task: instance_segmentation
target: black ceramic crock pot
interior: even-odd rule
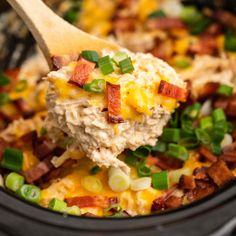
[[[236,235],[236,183],[232,183],[213,195],[195,203],[182,207],[178,209],[148,216],[140,216],[132,218],[117,219],[115,218],[89,218],[69,216],[58,213],[27,203],[4,191],[4,189],[0,189],[0,236],[40,236],[44,235],[63,236],[102,236],[111,235],[147,236],[151,235],[162,236],[231,236]],[[236,2],[235,0],[229,0],[226,5],[224,2],[225,7],[232,10],[236,9],[231,4]],[[4,11],[7,7],[2,0],[0,3],[0,11]],[[184,1],[192,4],[198,2],[201,6],[203,0],[198,1],[188,0]],[[215,0],[207,0],[206,2],[211,5]]]

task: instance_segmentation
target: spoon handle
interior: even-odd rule
[[[116,45],[97,38],[82,31],[78,29],[61,18],[57,15],[40,0],[7,0],[10,4],[24,21],[28,28],[31,32],[39,45],[50,67],[52,66],[52,62],[51,58],[54,56],[58,56],[62,55],[79,53],[83,50],[87,49],[100,51],[104,48],[109,48],[113,50],[117,50],[118,46]]]

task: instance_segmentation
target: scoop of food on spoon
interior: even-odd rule
[[[169,65],[163,61],[154,57],[150,54],[132,53],[116,44],[98,38],[84,32],[69,24],[54,13],[40,0],[7,0],[25,22],[44,54],[50,67],[58,70],[49,72],[46,79],[50,82],[47,95],[48,113],[46,124],[52,138],[57,142],[62,139],[70,140],[70,144],[66,145],[68,149],[79,149],[100,166],[111,167],[117,167],[128,173],[130,168],[121,160],[116,157],[126,149],[134,150],[145,145],[154,146],[157,140],[178,104],[185,101],[187,96],[186,85]],[[53,159],[54,166],[59,166],[66,157]]]

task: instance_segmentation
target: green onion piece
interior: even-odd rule
[[[144,162],[142,162],[138,165],[137,170],[137,172],[139,177],[149,177],[151,174],[151,169],[144,164]]]
[[[154,173],[152,176],[152,182],[153,188],[161,190],[164,190],[169,188],[169,183],[168,172],[166,171],[160,171],[162,172]]]
[[[100,58],[98,61],[98,65],[103,74],[106,75],[110,74],[110,73],[114,72],[114,68],[112,64],[111,60],[109,56],[107,56]]]
[[[0,106],[4,105],[10,101],[10,98],[8,94],[6,93],[0,93]]]
[[[168,144],[168,151],[166,152],[167,156],[168,156],[179,159],[180,160],[185,161],[187,160],[189,156],[188,152],[186,148],[180,145],[174,144],[170,143],[172,144]]]
[[[97,64],[99,59],[99,56],[97,52],[95,51],[89,50],[85,50],[81,52],[81,56],[85,59],[89,61],[93,62]]]
[[[176,59],[175,62],[174,66],[178,68],[186,68],[190,66],[191,64],[189,59],[185,58],[178,58],[180,59]]]
[[[0,87],[6,86],[6,85],[10,84],[11,81],[10,80],[5,74],[0,73]]]
[[[5,185],[6,187],[14,192],[15,192],[21,188],[23,186],[24,182],[24,177],[14,172],[13,172],[9,174],[8,174],[5,181]]]
[[[113,60],[119,67],[119,63],[127,58],[128,58],[128,56],[125,52],[119,51],[120,52],[116,52],[112,59],[113,59]]]
[[[189,106],[186,108],[185,109],[182,114],[182,119],[186,119],[186,117],[190,118],[191,119],[196,119],[198,116],[200,112],[201,106],[201,104],[199,103],[194,103],[193,105]]]
[[[4,168],[18,172],[21,170],[23,162],[23,155],[21,150],[13,148],[6,148],[3,153],[3,158],[1,162],[1,166]]]
[[[216,144],[222,143],[221,142],[224,138],[225,132],[224,132],[220,130],[215,129],[214,131],[213,129],[213,136],[212,134],[213,138],[213,142]]]
[[[169,124],[171,127],[172,128],[178,128],[179,122],[179,115],[178,111],[175,111],[172,115],[170,121],[169,119]]]
[[[199,145],[199,141],[194,137],[186,137],[181,139],[180,138],[179,145],[183,146],[188,149],[194,149],[198,147]]]
[[[67,207],[67,206],[66,202],[63,201],[59,199],[55,198],[54,198],[52,199],[51,199],[48,205],[48,208],[54,211],[61,212],[65,212]]]
[[[165,142],[175,142],[177,143],[179,141],[180,137],[180,130],[176,128],[165,128],[164,127],[163,132],[160,138],[160,139]]]
[[[105,82],[106,84],[105,80],[101,79],[97,79],[93,80],[91,83],[85,84],[83,85],[83,89],[88,92],[91,92],[100,93],[104,92],[105,86]]]
[[[217,93],[223,95],[227,96],[231,96],[233,92],[233,87],[228,85],[223,84],[217,89]]]
[[[213,128],[213,124],[212,117],[211,116],[207,116],[203,118],[200,120],[200,128],[203,129],[212,129]]]
[[[152,12],[148,15],[148,18],[157,18],[166,17],[166,15],[164,11],[160,9],[158,10],[156,10]]]
[[[194,24],[198,22],[202,19],[202,15],[195,6],[185,6],[187,7],[183,7],[181,13],[180,12],[180,17],[185,23],[190,24]]]
[[[134,68],[132,63],[131,58],[127,58],[119,62],[120,69],[122,74],[129,73],[130,73],[134,71]]]
[[[212,141],[210,136],[204,129],[196,128],[195,131],[197,139],[203,144],[206,145],[210,144],[211,142]]]
[[[228,126],[227,133],[232,133],[234,130],[234,124],[231,122],[227,122],[227,128]]]
[[[199,22],[194,25],[192,25],[190,26],[190,30],[191,34],[196,35],[197,35],[205,31],[210,24],[212,22],[209,19],[205,18],[203,18],[203,19],[199,21]]]
[[[166,143],[159,140],[158,140],[155,146],[152,147],[152,151],[154,151],[161,152],[161,153],[165,152],[167,148],[167,144]]]
[[[133,151],[129,150],[127,152],[124,160],[126,164],[128,164],[130,166],[136,166],[136,165],[138,161],[137,159],[138,157],[133,154]]]
[[[141,158],[144,158],[148,156],[151,150],[151,147],[147,146],[142,146],[138,148],[134,151],[133,150],[133,155]]]
[[[43,136],[47,134],[47,129],[44,127],[43,126],[40,130],[40,135]]]
[[[223,120],[215,122],[213,126],[214,130],[215,132],[215,130],[220,131],[224,133],[227,133],[228,131],[228,122],[226,120]]]
[[[101,168],[100,167],[96,165],[97,166],[92,167],[89,172],[90,172],[91,175],[95,175],[101,171]]]
[[[92,193],[98,193],[102,191],[103,190],[103,186],[101,180],[98,178],[94,176],[90,175],[91,176],[86,176],[82,178],[81,183],[81,184],[83,187],[84,188],[88,191]]]
[[[212,152],[214,153],[212,154],[219,155],[222,153],[220,144],[216,143],[211,143],[211,147],[210,145],[211,149]]]
[[[41,194],[41,190],[37,186],[33,185],[24,184],[17,192],[19,196],[23,198],[23,199],[28,201],[34,203],[38,204],[40,200]]]
[[[73,1],[73,3],[71,7],[64,13],[63,18],[67,21],[73,24],[74,23],[76,23],[79,17],[80,12],[81,8],[82,1]]]
[[[214,110],[213,109],[212,115],[214,123],[224,120],[226,120],[226,117],[224,112],[222,108],[218,108]]]
[[[104,213],[106,216],[110,216],[111,211],[114,211],[115,209],[115,212],[119,212],[123,210],[122,209],[120,205],[118,204],[111,204],[110,206],[104,209]]]
[[[185,119],[187,118],[183,119],[182,118],[181,126],[182,130],[181,131],[181,136],[183,132],[185,135],[183,136],[193,136],[195,134],[193,125],[191,120],[189,119]]]
[[[77,206],[72,206],[70,207],[66,207],[65,212],[66,213],[70,215],[74,215],[79,216],[81,215],[81,211],[79,207]]]
[[[27,80],[20,80],[16,85],[14,90],[17,92],[21,92],[25,90],[27,87]]]
[[[224,46],[225,51],[230,51],[235,52],[236,50],[236,37],[234,31],[232,29],[228,29],[225,35]]]

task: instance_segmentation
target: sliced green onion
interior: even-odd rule
[[[205,18],[204,18],[197,23],[197,24],[190,26],[190,30],[191,34],[196,35],[197,35],[205,31],[210,24],[212,22],[209,19]]]
[[[101,168],[100,167],[96,165],[97,166],[92,167],[89,172],[90,172],[91,175],[95,175],[101,171]]]
[[[106,216],[110,216],[111,211],[114,211],[115,209],[115,212],[121,212],[122,210],[121,206],[118,204],[111,204],[110,206],[104,209],[104,213]]]
[[[81,1],[73,1],[73,3],[71,7],[65,12],[63,18],[67,21],[73,24],[74,22],[75,24],[77,20],[78,20],[81,8]]]
[[[67,207],[66,201],[65,203],[63,200],[61,200],[56,198],[52,198],[54,199],[51,199],[48,205],[48,208],[54,211],[61,212],[65,212]]]
[[[130,177],[119,168],[113,167],[111,167],[108,172],[108,183],[110,188],[115,192],[122,192],[128,189],[130,185]]]
[[[109,56],[107,56],[100,58],[98,61],[98,65],[103,74],[106,75],[110,74],[110,73],[114,72],[114,68],[112,64],[111,60]]]
[[[7,85],[10,84],[11,81],[10,80],[5,74],[0,73],[0,86],[2,87]]]
[[[199,146],[199,142],[196,137],[184,137],[186,138],[181,138],[179,142],[179,145],[183,146],[188,149],[194,149],[198,147]]]
[[[113,59],[113,60],[119,67],[119,63],[125,59],[129,57],[128,56],[125,52],[119,51],[120,52],[116,52],[112,59]]]
[[[186,68],[190,66],[191,64],[189,59],[185,58],[179,58],[175,60],[175,62],[174,66],[178,68]]]
[[[98,193],[102,191],[103,190],[103,186],[101,180],[98,178],[94,176],[86,176],[84,177],[83,177],[81,181],[81,185],[88,191],[92,193]]]
[[[184,168],[179,169],[175,170],[169,172],[169,181],[171,186],[175,184],[178,184],[181,177],[183,175],[189,176],[193,174],[192,173],[193,171],[189,168],[184,167]]]
[[[6,93],[0,93],[0,106],[4,105],[10,101],[10,98],[8,94]]]
[[[23,199],[28,201],[34,203],[38,204],[40,200],[41,194],[41,189],[36,186],[32,185],[24,184],[17,192],[19,196],[23,198]]]
[[[221,132],[226,133],[228,132],[228,127],[229,129],[228,122],[226,120],[223,120],[215,122],[213,127],[215,131],[216,130],[221,131]]]
[[[210,136],[204,129],[196,128],[195,131],[197,139],[203,144],[206,145],[210,144],[211,142],[212,141]]]
[[[198,22],[202,19],[202,15],[195,6],[185,6],[187,7],[183,7],[181,13],[180,12],[180,17],[185,23],[190,24],[194,24]]]
[[[138,148],[134,151],[133,152],[134,155],[141,158],[144,158],[148,156],[151,150],[151,147],[147,146],[142,146]]]
[[[175,111],[172,115],[170,121],[169,119],[169,124],[171,127],[172,128],[178,128],[179,120],[179,115],[178,111]]]
[[[83,89],[88,92],[103,93],[105,88],[105,84],[106,84],[105,80],[101,79],[97,79],[93,80],[91,83],[85,84],[83,85]]]
[[[4,168],[18,172],[21,170],[23,162],[23,154],[21,150],[13,148],[6,148],[3,153],[3,158],[1,162],[1,166]]]
[[[132,63],[131,58],[127,58],[119,62],[120,69],[122,74],[129,73],[130,73],[134,71],[134,68]]]
[[[129,150],[127,152],[124,160],[126,164],[128,164],[130,166],[136,166],[136,165],[138,161],[138,157],[133,154],[133,151]]]
[[[200,128],[203,129],[212,129],[213,127],[213,121],[211,116],[207,116],[203,118],[200,120]]]
[[[211,152],[212,150],[213,154],[218,155],[220,155],[222,151],[221,152],[221,148],[220,144],[216,143],[211,143],[211,147],[210,145],[211,149]]]
[[[160,9],[158,10],[156,10],[152,12],[148,15],[148,18],[157,18],[166,17],[166,15],[164,11]]]
[[[139,177],[149,177],[151,174],[151,169],[142,162],[138,165],[137,170],[137,172]]]
[[[225,84],[224,84],[220,85],[221,86],[217,89],[217,93],[220,94],[227,96],[231,96],[233,92],[233,87]]]
[[[25,90],[27,87],[27,80],[20,80],[16,85],[14,90],[17,92],[21,92]]]
[[[223,140],[225,134],[226,133],[220,130],[215,129],[214,131],[213,129],[213,142],[217,144],[221,143],[222,139]]]
[[[77,206],[72,206],[70,207],[66,207],[65,212],[66,213],[70,215],[74,215],[79,216],[81,215],[81,211],[79,207]]]
[[[15,192],[21,188],[23,186],[24,182],[24,177],[16,173],[12,172],[13,173],[8,174],[5,181],[5,185],[6,187],[14,192]]]
[[[152,181],[150,177],[141,177],[143,178],[139,178],[131,181],[131,185],[130,186],[131,190],[135,191],[139,191],[147,189],[150,187],[151,187],[151,183]]]
[[[214,123],[224,120],[226,120],[226,117],[223,109],[222,108],[218,108],[214,110],[213,109],[212,115]]]
[[[95,63],[98,63],[99,57],[98,53],[95,51],[89,50],[85,50],[81,52],[81,56],[87,60]]]
[[[159,140],[158,140],[155,146],[152,147],[152,151],[162,152],[162,153],[166,151],[167,147],[167,144],[166,143]]]
[[[44,127],[43,126],[40,130],[40,135],[43,136],[47,134],[47,129]]]
[[[234,31],[232,29],[228,29],[225,35],[224,46],[225,51],[230,51],[235,52],[236,50],[236,37]]]
[[[169,188],[169,183],[168,172],[166,171],[160,171],[162,172],[154,173],[152,176],[152,182],[153,188],[161,190],[164,190]]]
[[[185,161],[187,160],[189,156],[188,152],[186,148],[180,145],[174,144],[170,143],[172,144],[168,144],[168,151],[166,152],[167,156],[168,156],[179,159],[180,160]]]
[[[227,126],[228,128],[227,129],[227,133],[232,133],[234,130],[234,124],[231,122],[227,122]]]
[[[183,119],[182,118],[181,127],[182,128],[181,132],[186,134],[184,135],[186,136],[192,136],[196,133],[194,133],[194,129],[192,121],[189,119],[185,119],[187,118]]]
[[[191,119],[196,119],[198,116],[200,112],[201,106],[201,104],[199,103],[194,103],[193,105],[189,106],[186,108],[185,109],[182,114],[182,118],[183,120],[185,116],[186,118],[186,116]]]
[[[165,128],[164,127],[163,132],[160,138],[160,139],[165,142],[175,142],[177,143],[179,141],[180,137],[180,130],[176,128]]]

